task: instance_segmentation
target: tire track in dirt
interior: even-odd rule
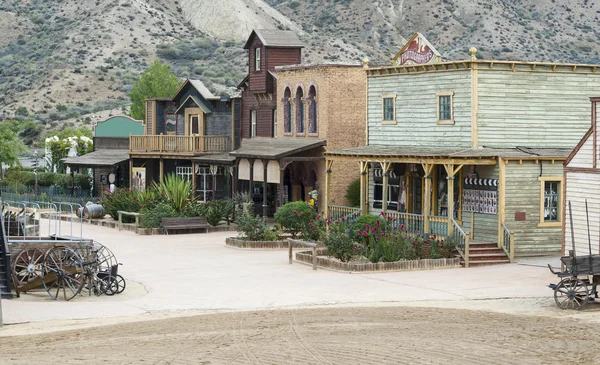
[[[295,337],[302,347],[308,351],[312,356],[316,360],[321,364],[328,365],[334,365],[318,351],[307,342],[300,332],[297,321],[295,313],[294,314],[295,309],[290,310],[291,319],[290,324]]]

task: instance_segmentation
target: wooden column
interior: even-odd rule
[[[212,178],[212,200],[215,200],[216,196],[216,176],[218,172],[218,166],[216,165],[210,165],[210,171]]]
[[[504,229],[501,224],[505,222],[505,193],[506,171],[506,166],[508,161],[501,158],[498,159],[499,169],[498,194],[498,211],[497,215],[498,221],[498,233],[497,235],[498,239],[497,243],[499,247],[504,244]]]
[[[392,164],[389,162],[381,162],[380,164],[382,168],[383,173],[382,182],[383,180],[382,193],[382,209],[383,213],[387,213],[388,197],[388,190],[389,170]]]
[[[253,186],[254,180],[253,182],[254,164],[254,159],[248,159],[249,163],[249,194],[251,198],[253,194]]]
[[[267,199],[268,181],[267,182],[268,174],[268,168],[269,160],[262,160],[263,168],[263,203],[262,207],[263,211],[263,218],[266,224],[267,219],[268,209]]]
[[[368,182],[366,178],[366,171],[368,168],[368,162],[364,161],[359,161],[360,167],[360,204],[361,212],[362,214],[366,214],[369,212],[366,208],[366,191],[368,184]]]
[[[431,200],[431,191],[432,175],[434,164],[424,163],[422,164],[425,174],[424,178],[425,180],[424,189],[425,193],[424,200],[424,210],[423,214],[424,218],[424,233],[429,234],[430,232],[430,225],[431,205],[432,207]]]
[[[237,173],[236,175],[237,170],[235,166],[231,166],[228,168],[231,181],[231,187],[230,185],[231,191],[231,198],[232,200],[235,196],[236,192],[237,176]]]
[[[330,190],[331,176],[333,160],[326,160],[326,169],[325,182],[324,211],[324,215],[325,219],[329,219],[329,206]]]
[[[164,161],[161,157],[159,160],[159,180],[162,181],[164,177]]]
[[[279,183],[279,207],[281,207],[284,203],[284,185],[285,171],[287,167],[287,163],[284,162],[280,160],[278,161],[279,165],[280,172]]]
[[[192,161],[192,196],[195,197],[196,195],[197,187],[197,183],[196,166],[195,161]]]
[[[130,158],[129,161],[129,189],[132,189],[133,187],[133,180],[132,182],[133,176],[133,158]]]
[[[463,165],[459,165],[458,167],[454,168],[455,164],[449,163],[451,164],[444,164],[445,169],[447,173],[447,190],[448,188],[447,196],[448,202],[447,206],[448,228],[448,236],[452,235],[453,231],[453,224],[452,219],[453,221],[454,203],[454,182],[456,173],[461,169]]]

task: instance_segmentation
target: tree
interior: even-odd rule
[[[0,173],[2,170],[2,165],[13,165],[18,163],[19,155],[25,152],[25,147],[22,141],[18,137],[17,133],[12,129],[10,124],[6,123],[0,123]]]
[[[141,74],[139,79],[135,83],[129,95],[132,103],[130,109],[130,114],[133,119],[143,120],[145,116],[145,99],[157,97],[172,97],[179,88],[180,81],[176,75],[170,70],[169,66],[162,64],[157,60],[152,63],[148,69]]]

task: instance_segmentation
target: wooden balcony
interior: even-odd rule
[[[229,136],[187,136],[165,135],[144,135],[140,136],[130,136],[130,153],[160,154],[192,155],[210,152],[225,152],[229,151],[230,141]]]

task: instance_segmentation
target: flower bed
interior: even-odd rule
[[[366,263],[362,262],[344,262],[327,256],[327,249],[319,249],[317,252],[317,266],[323,268],[352,272],[369,272],[392,271],[399,271],[422,270],[456,268],[460,267],[460,258],[418,259],[420,260],[406,260],[391,262]],[[305,263],[312,265],[313,259],[311,251],[296,252],[296,260]]]

